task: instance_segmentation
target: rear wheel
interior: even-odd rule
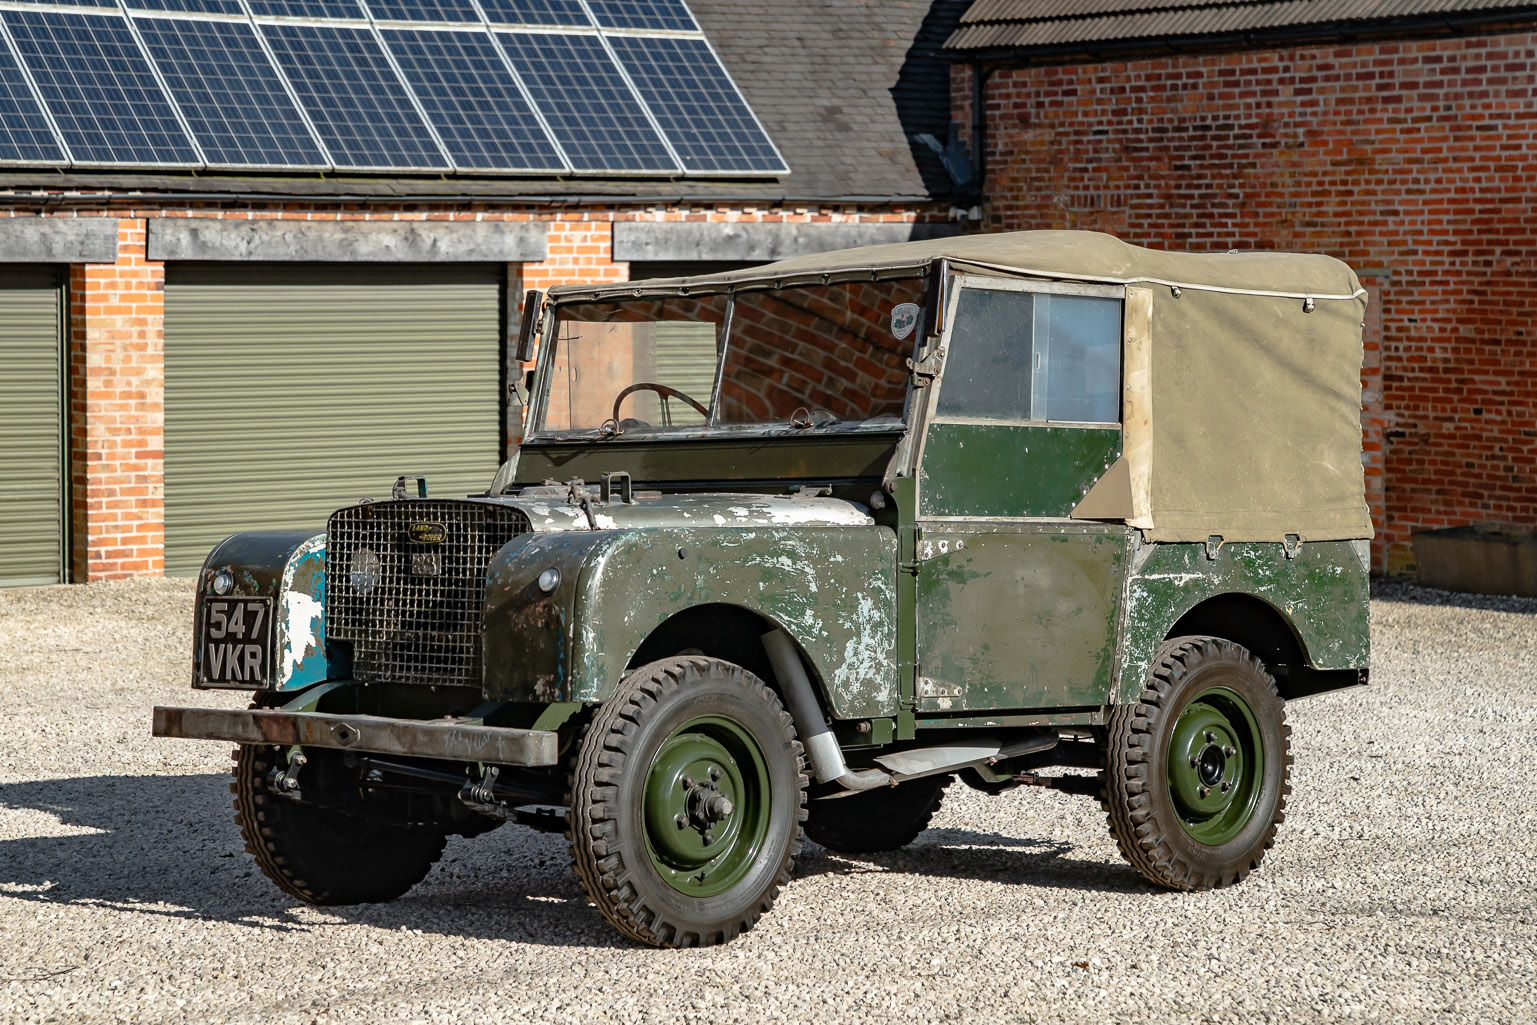
[[[298,802],[274,793],[266,782],[278,759],[278,748],[243,745],[236,750],[232,787],[237,819],[247,848],[264,874],[284,892],[313,905],[338,905],[383,902],[403,894],[424,877],[445,847],[445,832],[433,826],[398,824],[372,817]]]
[[[898,786],[869,790],[847,796],[812,802],[806,826],[806,836],[832,851],[858,854],[896,850],[909,844],[925,829],[941,805],[945,787],[954,777],[945,774],[909,781]]]
[[[615,696],[597,710],[581,742],[572,776],[568,834],[577,878],[601,915],[624,935],[650,945],[680,947],[726,942],[757,922],[789,878],[802,841],[806,783],[801,746],[780,700],[756,676],[733,664],[694,655],[657,661],[627,675]]]
[[[1247,650],[1228,641],[1209,637],[1183,637],[1166,642],[1157,653],[1147,687],[1136,704],[1115,708],[1108,728],[1105,797],[1109,826],[1124,857],[1149,881],[1175,890],[1199,890],[1237,883],[1260,864],[1284,818],[1291,758],[1283,705],[1270,674]]]

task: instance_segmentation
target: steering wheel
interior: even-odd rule
[[[614,421],[619,421],[620,407],[625,398],[638,391],[652,391],[658,394],[662,401],[663,426],[671,426],[671,416],[668,402],[669,398],[677,398],[687,403],[704,417],[708,419],[708,408],[691,397],[672,387],[650,382],[638,382],[625,388],[616,396],[611,416]]]

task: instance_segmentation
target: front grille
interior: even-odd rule
[[[363,504],[333,513],[328,526],[325,622],[328,639],[353,644],[353,677],[368,682],[480,685],[482,673],[481,639],[485,574],[493,557],[510,539],[531,529],[526,516],[514,507],[479,501],[406,500]]]

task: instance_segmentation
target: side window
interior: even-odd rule
[[[937,410],[938,416],[1044,422],[1116,423],[1119,419],[1119,393],[1122,303],[1116,298],[971,288],[963,289],[957,303]]]

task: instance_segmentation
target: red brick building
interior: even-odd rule
[[[1537,526],[1537,206],[1537,6],[1479,0],[1423,4],[1317,0],[1308,4],[1137,3],[1126,0],[978,0],[949,41],[955,114],[979,139],[980,197],[987,229],[1074,228],[1102,230],[1143,245],[1197,250],[1278,249],[1329,253],[1350,262],[1372,294],[1362,395],[1368,496],[1378,530],[1373,559],[1379,573],[1412,570],[1414,530],[1489,521]]]
[[[941,158],[950,117],[942,46],[964,4],[798,1],[766,6],[731,0],[600,5],[621,26],[563,30],[561,38],[614,52],[636,41],[708,47],[720,60],[789,171],[715,175],[680,162],[682,174],[243,172],[93,165],[90,152],[69,149],[68,53],[50,49],[89,37],[110,63],[104,87],[144,88],[149,35],[176,21],[272,47],[304,35],[345,37],[382,56],[385,38],[554,40],[549,28],[498,25],[487,11],[534,20],[549,5],[439,0],[433,10],[474,12],[474,25],[407,25],[413,6],[373,0],[337,21],[289,18],[281,4],[236,5],[210,0],[171,14],[138,0],[104,9],[64,0],[59,11],[8,10],[0,47],[0,84],[20,112],[36,97],[53,120],[8,113],[1,127],[0,244],[0,475],[6,479],[8,529],[0,539],[0,585],[193,572],[212,542],[235,530],[319,525],[330,508],[385,490],[398,473],[429,473],[439,494],[485,487],[517,428],[507,345],[524,289],[743,265],[814,251],[952,232],[951,182]],[[686,32],[643,25],[659,11],[698,21]],[[183,95],[162,60],[154,103]],[[393,84],[409,54],[400,48],[374,71]],[[22,154],[57,141],[63,155],[30,166]],[[332,11],[357,0],[305,0],[309,10]],[[294,108],[316,123],[329,112],[324,102]],[[183,129],[202,113],[179,100]]]

